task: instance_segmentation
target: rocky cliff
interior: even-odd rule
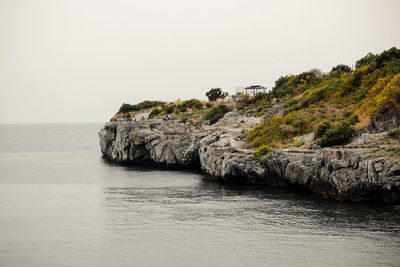
[[[241,116],[235,112],[229,112],[217,123],[210,126],[201,121],[195,122],[184,122],[167,116],[160,119],[141,119],[136,121],[116,122],[107,123],[99,133],[101,150],[104,157],[114,162],[143,164],[145,163],[158,164],[169,167],[194,168],[201,168],[209,179],[221,180],[229,182],[241,182],[274,186],[299,186],[322,195],[343,201],[369,201],[400,202],[400,160],[389,153],[382,146],[371,145],[371,136],[364,136],[358,139],[350,146],[316,150],[294,149],[276,150],[263,157],[259,161],[252,159],[253,151],[245,149],[244,136],[243,132],[261,121],[257,118]]]

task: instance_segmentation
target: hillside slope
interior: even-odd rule
[[[101,150],[105,158],[118,163],[131,164],[155,164],[170,167],[202,169],[208,179],[275,186],[299,186],[324,196],[344,201],[379,201],[396,203],[400,201],[400,51],[393,48],[378,55],[369,54],[356,62],[355,70],[340,64],[326,74],[313,70],[296,75],[289,75],[280,77],[271,91],[253,96],[238,93],[230,98],[207,102],[194,99],[169,103],[160,101],[145,101],[135,105],[123,104],[119,111],[99,133]]]
[[[145,101],[135,105],[123,104],[117,114],[113,117],[112,121],[136,120],[135,114],[146,112],[152,118],[167,116],[198,123],[205,119],[213,123],[217,122],[225,113],[233,109],[248,117],[264,117],[263,123],[252,129],[245,129],[246,139],[249,148],[258,148],[266,146],[276,149],[291,146],[303,146],[301,139],[295,137],[313,133],[313,140],[323,147],[346,144],[356,135],[367,132],[381,132],[394,129],[400,126],[400,49],[393,48],[376,55],[370,53],[356,62],[354,70],[346,65],[334,66],[328,74],[315,69],[295,75],[287,75],[279,78],[270,92],[266,93],[260,93],[255,96],[240,94],[233,95],[229,99],[205,102],[194,99],[169,103],[161,101]]]

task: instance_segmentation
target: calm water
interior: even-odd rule
[[[400,265],[400,206],[382,205],[343,204],[306,193],[301,193],[290,190],[219,184],[205,181],[200,173],[160,170],[149,168],[115,166],[103,161],[100,155],[97,133],[102,124],[44,124],[40,125],[0,125],[0,266],[295,266],[355,266]]]

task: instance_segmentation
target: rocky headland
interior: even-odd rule
[[[311,149],[295,148],[279,149],[271,152],[257,160],[253,158],[253,150],[246,149],[243,131],[261,122],[262,118],[248,117],[239,114],[234,111],[226,114],[223,118],[213,125],[209,125],[203,121],[195,123],[184,121],[168,116],[156,119],[148,119],[146,114],[136,121],[120,121],[107,123],[99,133],[101,150],[104,157],[114,162],[128,164],[154,164],[170,167],[201,169],[205,174],[206,179],[210,179],[231,182],[248,183],[272,186],[299,186],[324,196],[342,201],[373,201],[394,203],[400,201],[400,160],[392,155],[384,144],[386,138],[386,133],[365,133],[357,137],[349,145],[337,147]]]
[[[191,100],[168,102],[147,100],[133,105],[125,103],[99,133],[102,154],[109,160],[119,163],[132,164],[154,164],[170,167],[201,169],[208,179],[230,182],[248,183],[272,186],[292,186],[304,188],[321,195],[343,201],[370,201],[394,203],[400,202],[400,50],[394,47],[379,54],[369,54],[355,62],[355,68],[342,64],[335,66],[327,73],[314,69],[294,75],[285,75],[278,78],[270,91],[259,85],[252,85],[230,96],[220,88],[213,88],[205,94],[209,101]]]

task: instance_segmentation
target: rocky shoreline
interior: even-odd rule
[[[114,122],[106,123],[99,133],[101,152],[106,159],[119,163],[134,164],[150,163],[170,167],[200,169],[205,173],[207,178],[229,182],[236,182],[267,185],[272,186],[299,186],[321,195],[343,201],[368,201],[394,203],[400,202],[400,160],[384,153],[376,147],[367,144],[368,138],[360,139],[354,141],[358,146],[339,147],[314,150],[302,149],[284,149],[274,151],[263,157],[259,161],[252,159],[253,151],[245,148],[243,129],[248,129],[259,123],[262,119],[243,116],[235,112],[229,112],[217,123],[210,126],[201,121],[196,123],[180,121],[174,118],[166,116],[160,119],[149,119],[142,117],[136,121]]]

